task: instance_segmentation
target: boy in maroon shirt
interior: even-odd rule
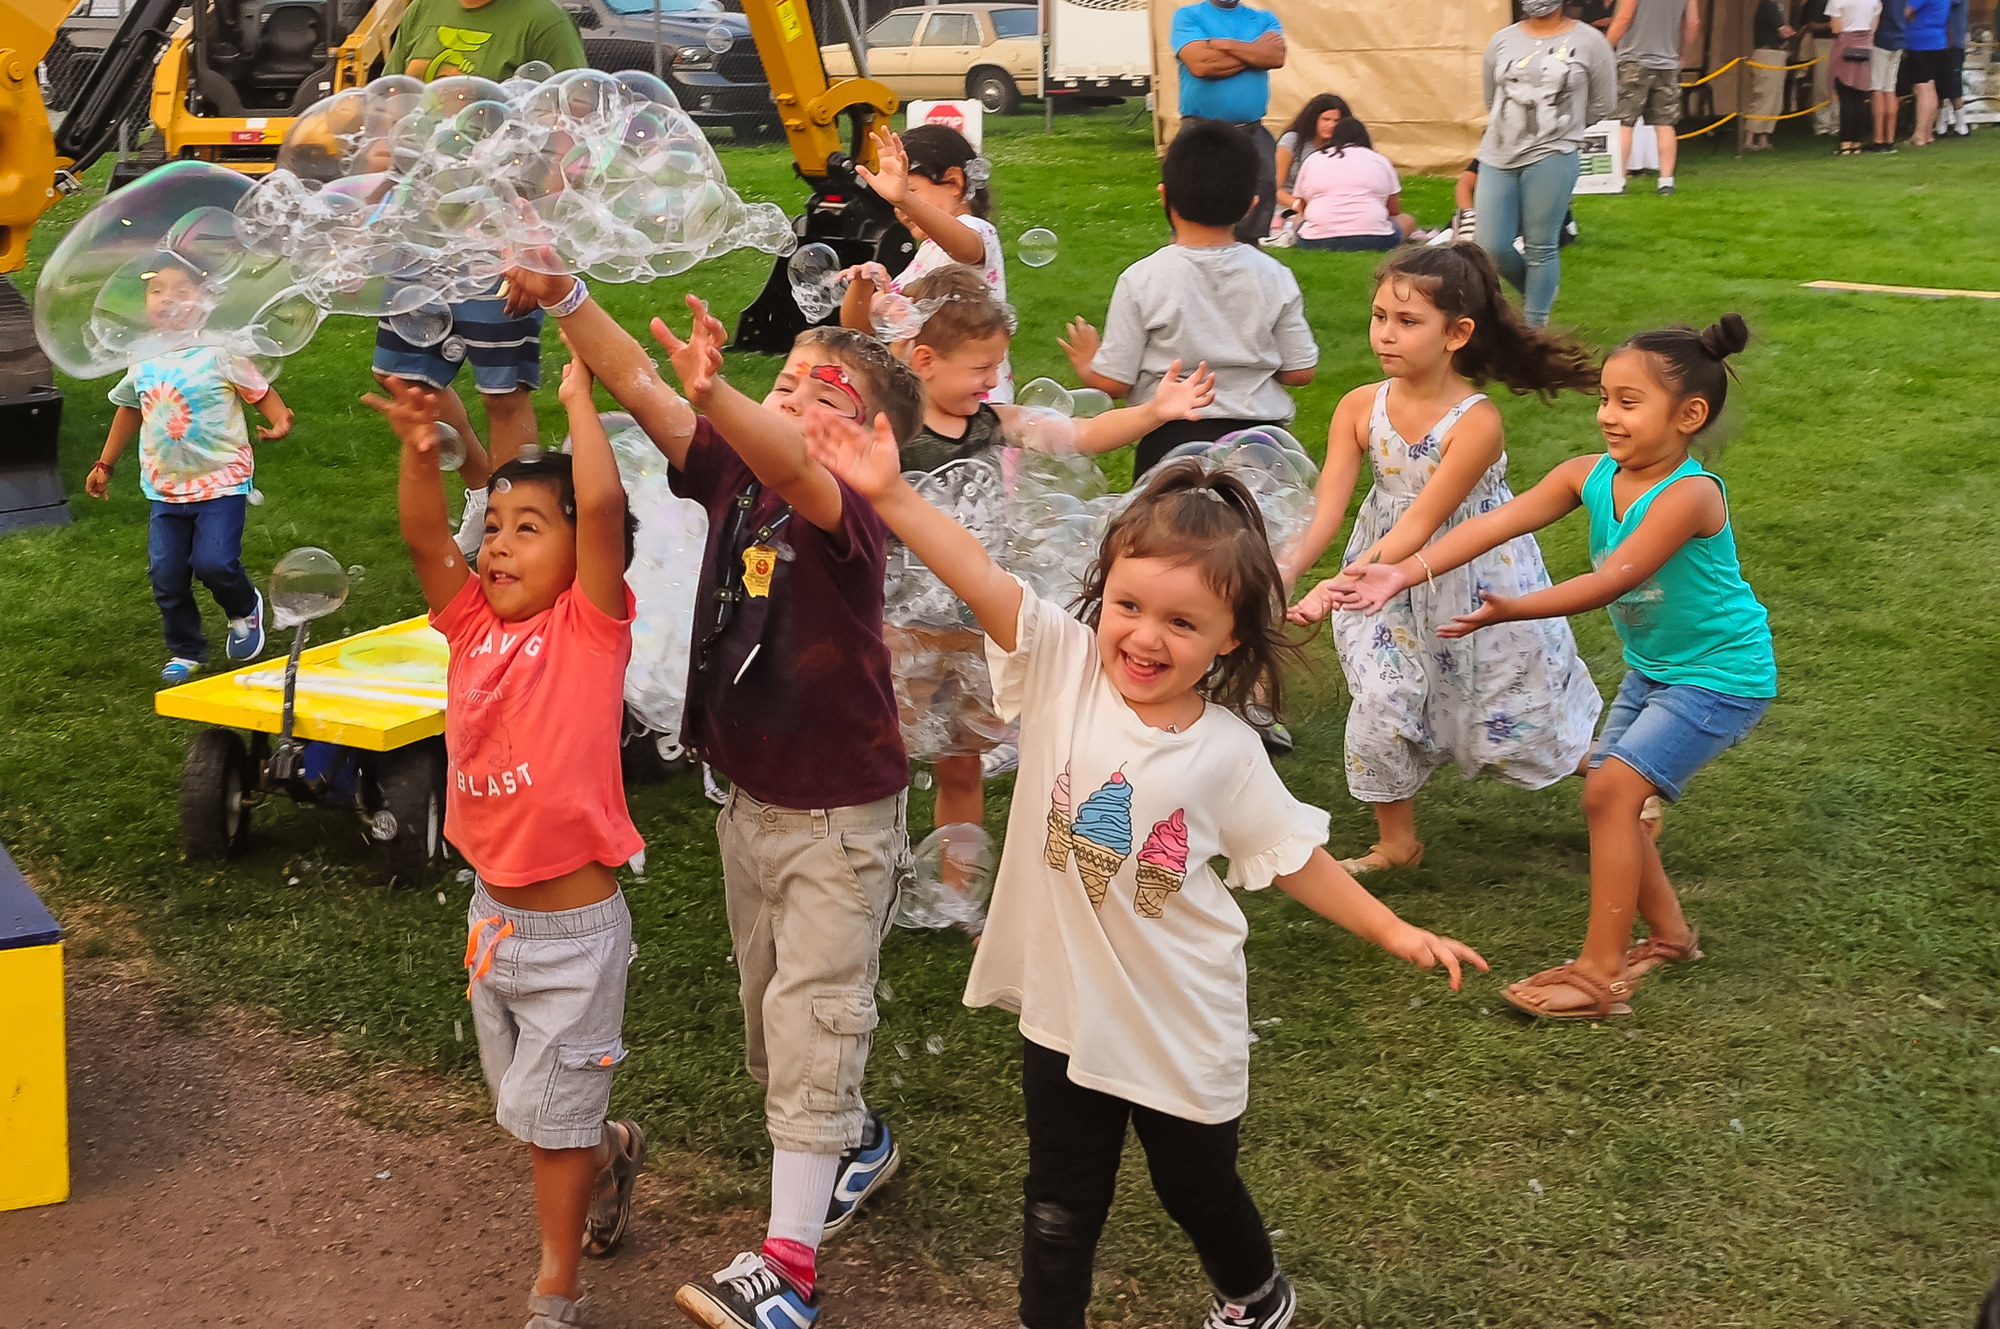
[[[805,433],[832,417],[862,424],[884,415],[900,442],[920,426],[923,389],[913,374],[872,339],[840,328],[813,328],[799,338],[772,391],[759,406],[720,379],[725,330],[692,295],[693,327],[685,343],[656,318],[652,325],[688,395],[686,402],[660,379],[644,349],[597,306],[576,279],[513,271],[508,279],[516,305],[538,302],[558,319],[566,342],[669,458],[673,489],[707,508],[710,528],[696,604],[684,742],[734,784],[718,822],[728,912],[744,1010],[748,1069],[766,1088],[767,1127],[773,1142],[772,1213],[765,1243],[705,1281],[682,1286],[676,1302],[692,1319],[717,1329],[811,1326],[819,1311],[814,1254],[824,1233],[845,1227],[861,1201],[895,1172],[900,1156],[885,1122],[865,1107],[860,1090],[874,1026],[880,943],[890,924],[906,842],[905,805],[908,770],[881,627],[888,532],[875,511],[810,455]]]

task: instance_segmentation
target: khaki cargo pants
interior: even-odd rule
[[[746,1062],[751,1075],[766,1088],[767,1129],[776,1148],[815,1153],[839,1153],[862,1143],[865,1120],[862,1084],[877,1017],[875,993],[881,942],[893,920],[903,863],[908,853],[904,794],[854,807],[802,811],[765,804],[736,789],[724,804],[717,826],[746,1033]]]

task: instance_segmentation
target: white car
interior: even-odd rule
[[[969,3],[897,9],[878,21],[864,33],[870,76],[890,88],[901,100],[947,100],[965,98],[979,101],[988,114],[1007,114],[1017,110],[1024,86],[1032,91],[1037,86],[1041,53],[1038,9],[1035,5]],[[823,61],[829,78],[855,77],[857,73],[849,46],[843,43],[821,47]]]

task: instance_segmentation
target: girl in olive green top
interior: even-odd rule
[[[1585,944],[1576,959],[1514,983],[1502,993],[1511,1004],[1538,1017],[1595,1019],[1626,1013],[1644,975],[1663,964],[1702,958],[1696,929],[1685,919],[1642,816],[1650,799],[1678,800],[1695,771],[1749,734],[1771,703],[1778,682],[1767,613],[1741,575],[1723,483],[1689,455],[1691,444],[1721,413],[1729,380],[1726,359],[1748,343],[1744,320],[1732,313],[1703,332],[1680,328],[1636,334],[1603,364],[1598,419],[1608,453],[1564,462],[1528,493],[1467,522],[1401,564],[1352,567],[1319,587],[1292,613],[1301,622],[1323,615],[1330,606],[1376,613],[1390,597],[1520,535],[1551,524],[1580,505],[1588,511],[1593,572],[1515,599],[1483,593],[1483,604],[1438,633],[1463,636],[1490,624],[1609,608],[1629,666],[1589,762],[1583,802],[1591,839],[1591,914]],[[1649,924],[1650,937],[1631,947],[1635,909]]]

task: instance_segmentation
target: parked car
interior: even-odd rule
[[[701,125],[727,124],[741,137],[758,137],[777,132],[779,122],[766,75],[745,17],[739,12],[725,12],[716,0],[659,0],[658,26],[666,78],[687,114]],[[563,0],[577,24],[590,67],[609,72],[655,69],[655,0]]]
[[[1018,108],[1024,88],[1037,88],[1041,55],[1038,8],[1034,5],[959,3],[897,9],[880,19],[864,33],[870,75],[904,99],[974,99],[990,114],[1010,114]],[[855,77],[853,54],[844,43],[820,48],[829,78]]]

